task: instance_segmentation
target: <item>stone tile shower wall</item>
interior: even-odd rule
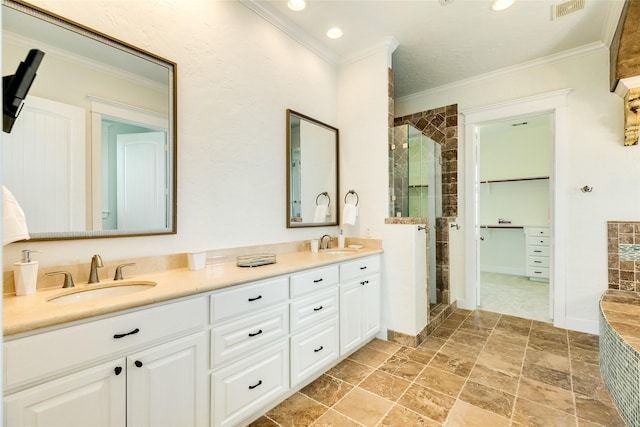
[[[608,288],[612,289],[627,290],[640,292],[640,222],[609,221],[607,226],[608,230]]]
[[[442,201],[443,217],[436,218],[436,286],[438,294],[438,300],[448,305],[450,298],[449,237],[449,224],[456,220],[458,213],[457,187],[458,175],[458,112],[457,103],[447,106],[395,118],[392,126],[400,126],[406,124],[411,124],[425,135],[441,145],[442,167]],[[392,174],[394,163],[403,160],[407,161],[406,150],[399,149],[397,144],[403,141],[392,141],[395,134],[391,132],[389,141],[396,144],[396,150],[389,150],[389,154],[398,151],[398,153],[389,156],[389,173]],[[400,138],[406,138],[406,132],[398,132]],[[393,83],[390,83],[390,96],[392,96]],[[395,188],[396,193],[401,190]],[[390,74],[390,79],[394,75]]]

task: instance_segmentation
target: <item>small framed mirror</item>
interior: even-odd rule
[[[286,132],[287,138],[286,145],[287,167],[287,216],[286,223],[288,228],[329,226],[338,224],[339,206],[340,201],[338,197],[339,180],[338,171],[339,129],[289,109],[286,112]]]

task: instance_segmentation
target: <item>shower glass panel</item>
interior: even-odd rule
[[[441,299],[441,284],[436,279],[436,267],[441,260],[437,259],[436,240],[436,218],[442,217],[442,170],[441,145],[426,136],[410,124],[393,127],[392,144],[389,152],[390,196],[390,216],[427,218],[429,229],[429,284],[429,298],[432,305],[439,303]]]

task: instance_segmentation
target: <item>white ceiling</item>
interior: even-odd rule
[[[437,0],[307,0],[308,7],[299,13],[287,9],[286,0],[242,0],[246,5],[260,13],[302,43],[330,61],[346,61],[381,43],[390,35],[400,43],[393,55],[396,97],[402,97],[511,66],[595,43],[602,43],[609,47],[625,0],[586,0],[585,8],[552,21],[552,6],[563,1],[541,0],[517,0],[513,6],[505,11],[497,12],[490,11],[490,0],[446,0],[444,6]],[[330,40],[324,34],[333,26],[340,26],[345,34],[340,40]]]

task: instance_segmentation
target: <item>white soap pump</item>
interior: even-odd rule
[[[13,264],[14,280],[16,295],[21,296],[27,295],[35,293],[37,280],[38,266],[38,261],[31,261],[31,252],[40,252],[42,251],[30,250],[24,249],[26,250],[22,250],[22,257],[21,262]]]

